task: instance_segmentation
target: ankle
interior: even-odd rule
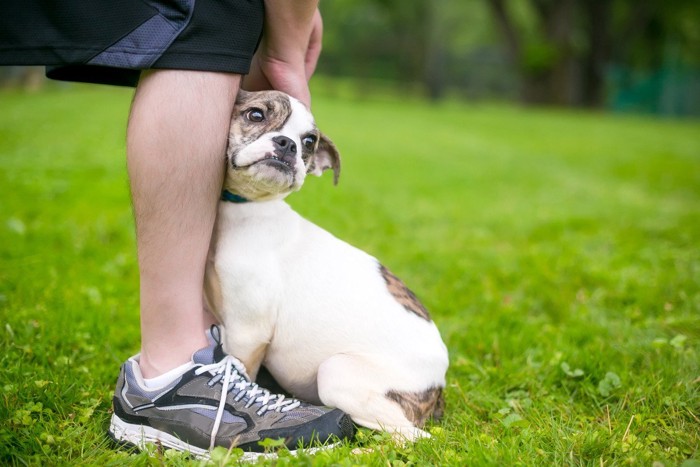
[[[178,358],[157,359],[149,358],[146,353],[142,351],[139,360],[139,366],[143,379],[153,379],[174,372],[191,364],[191,358]]]
[[[142,332],[139,365],[144,378],[155,378],[191,361],[192,356],[196,351],[209,345],[205,332],[199,333],[181,329],[169,330],[163,334],[163,328],[159,328],[157,333]]]
[[[152,390],[161,388],[166,386],[177,379],[187,371],[193,367],[194,363],[190,361],[168,371],[158,376],[149,378],[147,377],[143,378],[143,383],[147,389]]]

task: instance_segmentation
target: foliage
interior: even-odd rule
[[[383,434],[361,429],[355,442],[321,454],[292,457],[283,452],[275,465],[609,465],[628,464],[698,465],[700,437],[700,249],[700,124],[689,122],[492,106],[433,105],[391,97],[357,100],[324,94],[325,83],[316,84],[314,107],[321,128],[334,139],[345,159],[338,188],[326,178],[312,180],[289,200],[306,217],[378,257],[418,293],[431,311],[450,349],[446,418],[428,428],[434,437],[409,446],[395,446]],[[138,349],[137,284],[133,233],[123,156],[125,120],[130,97],[127,90],[76,86],[32,94],[0,93],[0,182],[5,190],[0,209],[0,356],[0,463],[7,465],[200,465],[182,454],[154,449],[140,454],[114,448],[104,435],[110,414],[110,400],[119,364]],[[240,452],[218,449],[214,454],[215,465],[235,465]]]
[[[612,66],[649,73],[673,66],[675,78],[667,78],[673,83],[689,64],[698,64],[695,52],[700,44],[697,23],[700,18],[700,12],[691,0],[633,2],[629,0],[601,0],[594,2],[579,0],[531,0],[527,2],[508,0],[487,0],[513,62],[520,72],[523,97],[526,102],[602,106],[606,97],[607,69]],[[697,92],[691,85],[684,88]]]
[[[494,41],[488,10],[482,2],[452,2],[445,0],[325,0],[320,5],[324,18],[324,50],[318,68],[323,74],[360,78],[367,84],[372,79],[390,80],[406,87],[419,84],[425,92],[437,81],[441,88],[435,97],[440,97],[447,87],[477,90],[485,94],[492,88],[502,89],[507,80],[497,74],[504,71],[498,67],[502,55],[491,46]]]
[[[653,74],[665,70],[655,100],[669,100],[668,94],[680,94],[697,103],[690,105],[679,102],[652,110],[675,114],[700,113],[700,91],[697,86],[700,43],[700,11],[695,0],[651,0],[640,2],[629,0],[490,0],[468,1],[426,0],[324,0],[321,5],[325,23],[325,47],[319,68],[324,74],[362,78],[366,87],[374,79],[389,80],[405,88],[416,87],[435,100],[455,89],[470,97],[519,97],[527,103],[604,107],[621,91],[639,86]],[[624,79],[618,77],[620,70],[625,71]]]

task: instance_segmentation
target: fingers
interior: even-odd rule
[[[317,64],[322,48],[323,23],[320,11],[316,8],[312,22],[312,28],[305,59],[305,69],[307,82],[311,78],[316,68]]]
[[[242,78],[241,88],[248,91],[260,91],[273,89],[273,86],[265,75],[261,67],[258,53],[253,58],[249,73]]]
[[[266,60],[268,61],[261,62],[264,73],[272,88],[284,92],[299,100],[310,109],[311,98],[308,83],[303,65],[289,63],[271,59]]]
[[[243,78],[242,88],[249,91],[272,89],[284,92],[296,98],[310,108],[311,99],[308,82],[316,69],[322,46],[323,22],[315,1],[305,5],[301,3],[270,1],[266,13],[266,22],[265,35],[254,57],[249,74]],[[299,21],[289,21],[290,18],[297,18],[306,26],[302,27],[292,26]]]

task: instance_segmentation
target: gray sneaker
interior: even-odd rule
[[[279,394],[273,394],[250,381],[241,362],[233,357],[224,353],[218,339],[218,328],[212,327],[212,333],[216,341],[193,355],[191,368],[170,384],[156,390],[149,390],[143,385],[137,355],[122,365],[113,400],[114,411],[108,433],[117,443],[135,446],[142,449],[149,443],[188,452],[198,457],[207,458],[210,450],[217,446],[239,448],[246,452],[244,459],[256,458],[263,454],[265,448],[258,443],[265,438],[283,439],[290,452],[300,447],[310,449],[326,448],[339,441],[354,436],[354,426],[349,417],[338,409],[314,406]]]

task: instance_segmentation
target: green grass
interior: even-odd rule
[[[321,128],[334,139],[344,157],[340,185],[334,189],[329,176],[311,181],[289,200],[299,212],[343,239],[374,254],[414,289],[431,311],[450,350],[446,417],[429,428],[434,438],[401,448],[376,433],[364,430],[356,443],[313,457],[281,458],[278,465],[652,465],[698,465],[700,438],[700,130],[699,122],[453,103],[433,106],[416,101],[374,97],[363,101],[326,93],[318,86],[313,105]],[[105,439],[111,395],[119,364],[138,349],[138,309],[134,238],[124,161],[124,129],[130,98],[130,90],[76,86],[63,89],[51,87],[37,94],[0,92],[0,311],[4,329],[0,329],[0,464],[185,465],[188,460],[172,453],[135,454],[116,450]],[[357,446],[373,451],[353,455]]]

